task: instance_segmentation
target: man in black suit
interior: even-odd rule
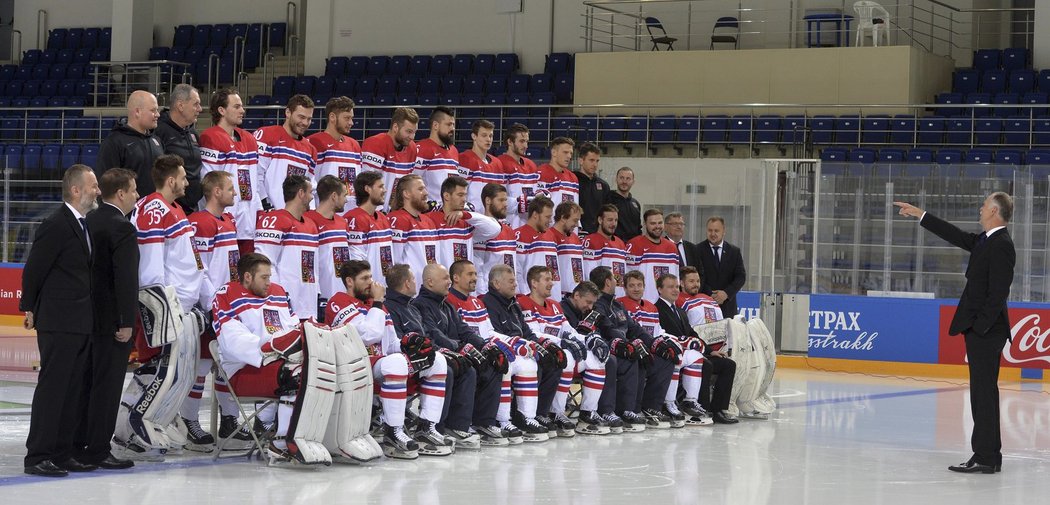
[[[701,289],[703,293],[709,294],[719,305],[725,318],[733,318],[737,313],[737,304],[736,295],[743,286],[746,280],[746,272],[740,249],[735,246],[724,241],[725,227],[724,218],[717,216],[712,216],[707,221],[707,240],[697,244],[700,258],[703,268],[697,268],[702,274],[703,284]]]
[[[1002,350],[1012,334],[1007,311],[1007,300],[1014,275],[1015,249],[1006,226],[1012,216],[1013,200],[1007,193],[995,192],[986,198],[979,211],[982,234],[969,233],[912,205],[902,202],[895,202],[901,215],[920,218],[920,225],[953,245],[971,252],[965,276],[967,280],[949,329],[950,335],[964,334],[970,378],[970,394],[971,412],[974,423],[971,441],[973,455],[967,462],[949,467],[951,471],[966,473],[982,473],[989,474],[1001,471],[1002,458],[999,419],[999,401],[998,380]]]
[[[83,378],[80,410],[82,418],[75,441],[76,460],[106,469],[123,469],[133,467],[133,461],[115,458],[110,451],[110,443],[116,422],[119,403],[130,352],[133,346],[132,329],[138,316],[138,269],[139,255],[135,228],[126,216],[132,211],[138,198],[135,172],[122,168],[113,168],[104,173],[98,181],[104,203],[87,217],[94,250],[92,274],[95,317]]]
[[[735,375],[736,363],[720,350],[714,350],[705,347],[702,374],[702,382],[699,397],[702,408],[691,406],[685,409],[694,417],[703,417],[708,414],[703,408],[709,409],[713,422],[720,424],[735,424],[740,421],[727,413]],[[678,279],[670,274],[663,274],[657,280],[659,299],[655,302],[658,312],[661,326],[665,332],[675,336],[700,338],[690,324],[685,310],[677,304],[681,291]],[[682,279],[689,275],[694,278],[692,287],[696,290],[697,272],[688,268]],[[710,392],[713,378],[713,396]]]
[[[685,223],[684,216],[679,212],[670,212],[665,217],[665,233],[667,237],[675,246],[678,253],[679,261],[679,267],[691,266],[701,271],[703,267],[699,254],[697,245],[684,239],[685,229]]]
[[[25,312],[24,328],[36,329],[40,360],[38,383],[33,396],[26,456],[24,460],[25,473],[53,477],[66,476],[68,471],[92,471],[97,466],[81,463],[72,457],[73,439],[79,416],[77,410],[82,370],[87,356],[88,340],[93,322],[90,234],[84,216],[95,207],[99,192],[97,179],[89,166],[77,164],[66,170],[62,182],[63,204],[39,225],[23,272],[20,310]]]

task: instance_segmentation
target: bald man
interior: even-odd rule
[[[156,96],[146,91],[139,90],[132,93],[127,102],[127,117],[118,122],[101,145],[95,170],[99,177],[108,169],[116,167],[126,168],[137,173],[136,182],[140,194],[147,195],[156,190],[150,173],[155,159],[164,153],[160,140],[152,134],[157,127],[160,113]]]

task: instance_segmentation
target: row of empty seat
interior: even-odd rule
[[[438,76],[453,75],[466,76],[476,74],[484,76],[493,75],[511,75],[517,72],[520,66],[518,56],[513,53],[494,54],[420,55],[370,56],[336,56],[327,59],[325,75],[335,77],[351,77],[391,75],[397,77],[404,75],[425,76],[429,75]],[[560,74],[574,71],[574,56],[568,53],[551,53],[545,57],[544,74]]]
[[[822,149],[820,160],[829,163],[890,164],[913,163],[928,165],[932,163],[943,164],[989,164],[1014,165],[1050,165],[1050,150],[1045,149],[1031,150],[1000,149],[996,150],[979,148],[966,150],[947,148],[936,150],[924,148],[915,148],[908,150],[897,148],[885,148],[877,150],[865,148],[848,149],[835,147]],[[987,174],[987,168],[975,168],[970,174]],[[835,167],[830,173],[843,174],[841,169]],[[1050,169],[1041,169],[1040,174],[1046,175]]]
[[[27,50],[23,54],[21,62],[22,66],[32,68],[42,65],[65,64],[86,64],[93,61],[108,61],[110,57],[110,46],[94,48],[68,49],[53,50],[53,49],[42,50],[36,49]]]
[[[973,62],[973,68],[980,71],[1003,70],[1009,71],[1029,68],[1030,64],[1030,51],[1026,48],[1008,48],[1004,49],[982,49],[974,51]]]
[[[99,147],[99,143],[83,144],[38,144],[34,143],[24,144],[0,144],[0,159],[4,168],[12,169],[12,178],[49,179],[61,176],[62,171],[74,164],[79,163],[94,167],[96,163]]]
[[[236,38],[240,37],[244,39],[247,45],[257,45],[261,42],[268,42],[268,47],[283,47],[285,42],[287,26],[285,22],[260,23],[182,25],[176,26],[171,48],[195,48],[217,47],[222,48],[233,45]]]
[[[111,45],[112,33],[112,27],[92,27],[90,28],[56,28],[49,31],[46,45],[46,49],[55,51],[62,50],[74,50],[104,48],[109,49]]]
[[[993,94],[976,92],[967,94],[957,93],[941,93],[935,96],[935,104],[942,105],[964,105],[960,107],[933,107],[934,115],[947,117],[963,115],[973,117],[980,117],[993,116],[1006,117],[1021,114],[1036,116],[1047,115],[1050,111],[1050,107],[1046,107],[1050,100],[1050,94],[1039,91],[1029,91],[1022,95],[1010,92],[997,93]],[[972,105],[993,105],[1006,107],[966,107]],[[1008,107],[1011,105],[1030,105],[1036,107]]]
[[[119,119],[115,117],[77,117],[80,113],[76,111],[67,111],[65,117],[10,117],[0,115],[0,141],[60,141],[64,143],[74,142],[100,142],[111,130]]]

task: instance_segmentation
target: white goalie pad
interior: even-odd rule
[[[382,449],[370,433],[373,393],[373,380],[372,369],[368,353],[355,328],[351,325],[345,325],[331,330],[337,365],[337,381],[338,385],[324,438],[324,445],[332,455],[333,461],[337,462],[358,463],[369,461],[383,456]]]
[[[155,452],[163,453],[179,447],[179,437],[174,437],[166,430],[173,422],[182,404],[196,380],[196,367],[200,355],[199,342],[205,327],[206,316],[195,307],[192,313],[180,316],[181,333],[170,343],[165,345],[158,355],[134,372],[134,377],[122,397],[114,438],[117,443],[137,453]]]
[[[753,386],[751,382],[756,373],[753,369],[755,362],[755,350],[751,343],[746,324],[741,318],[723,320],[728,322],[728,332],[732,337],[733,348],[731,357],[736,364],[736,371],[730,401],[729,412],[733,415],[738,415],[739,411],[737,407],[738,403]]]
[[[752,358],[753,364],[740,398],[736,399],[741,415],[747,417],[766,417],[776,409],[776,402],[768,395],[767,390],[772,380],[775,371],[776,361],[775,346],[772,337],[764,323],[759,318],[753,318],[746,323],[751,346],[754,351]]]
[[[140,316],[145,339],[149,346],[155,348],[173,342],[183,331],[183,309],[173,286],[149,285],[140,289],[138,295]]]
[[[693,326],[693,329],[708,348],[720,344],[724,344],[728,342],[730,331],[730,319],[723,319],[715,322]]]
[[[337,375],[336,354],[332,329],[322,326],[311,320],[303,323],[302,330],[305,343],[303,366],[300,384],[286,438],[289,454],[302,464],[321,464],[330,465],[332,461],[331,455],[324,445],[324,436],[332,410],[332,406],[338,386]]]

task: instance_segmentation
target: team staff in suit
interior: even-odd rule
[[[113,436],[128,359],[133,345],[131,338],[138,314],[138,269],[139,255],[135,228],[126,216],[132,211],[138,198],[136,173],[124,168],[113,168],[104,173],[98,181],[104,203],[87,217],[93,248],[92,280],[93,284],[94,327],[89,343],[89,351],[84,369],[80,410],[81,420],[75,441],[76,459],[83,463],[93,464],[105,469],[123,469],[133,467],[133,461],[115,458],[110,451],[110,440]]]
[[[680,267],[690,266],[696,268],[702,272],[703,266],[699,254],[699,250],[696,244],[684,239],[685,229],[685,223],[684,216],[679,212],[670,212],[665,217],[665,232],[666,236],[675,246],[678,253]]]
[[[982,473],[989,474],[1001,471],[1002,456],[999,417],[999,401],[998,380],[1002,350],[1011,335],[1007,307],[1007,299],[1014,276],[1015,248],[1006,227],[1012,215],[1013,199],[1007,193],[995,192],[985,199],[979,211],[979,221],[983,231],[979,234],[964,232],[957,227],[908,203],[895,202],[901,215],[920,218],[920,225],[953,245],[971,252],[966,271],[967,280],[949,329],[950,335],[964,334],[970,378],[970,394],[971,412],[974,424],[971,439],[973,455],[967,462],[949,467],[951,471],[966,473]]]
[[[746,281],[746,272],[740,249],[724,240],[725,230],[725,220],[719,216],[712,216],[707,221],[707,239],[697,245],[703,269],[698,267],[702,274],[703,284],[701,290],[712,297],[719,305],[725,318],[732,318],[738,313],[736,296]]]
[[[40,372],[33,398],[24,469],[25,473],[53,477],[66,476],[68,471],[92,471],[96,466],[78,462],[72,455],[74,436],[79,416],[77,410],[81,378],[93,324],[91,264],[91,245],[85,215],[96,206],[99,193],[97,178],[87,165],[75,164],[65,171],[62,181],[63,204],[38,226],[23,272],[22,293],[19,309],[25,313],[24,328],[37,330],[37,341],[40,354]]]

